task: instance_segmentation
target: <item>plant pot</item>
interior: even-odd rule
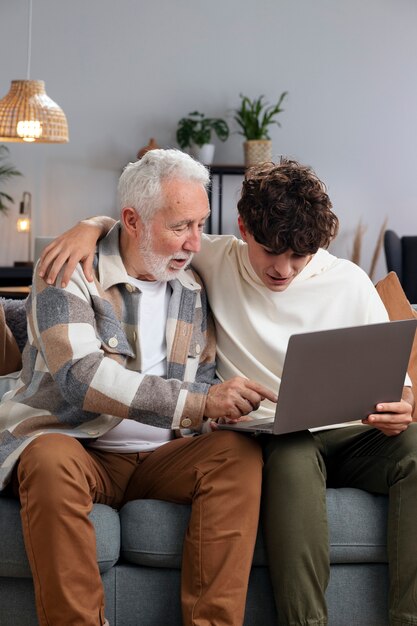
[[[272,161],[272,140],[249,140],[243,143],[244,149],[244,161],[246,168],[256,164],[264,162],[268,162]]]
[[[206,165],[212,164],[214,155],[215,148],[215,144],[205,144],[200,147],[195,144],[190,145],[190,154],[197,160]]]

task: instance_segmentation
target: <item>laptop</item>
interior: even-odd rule
[[[412,319],[291,335],[289,340],[274,419],[265,418],[232,424],[219,424],[219,428],[257,433],[283,434],[302,430],[320,428],[362,419],[374,412],[376,403],[400,401],[417,323],[417,319]]]

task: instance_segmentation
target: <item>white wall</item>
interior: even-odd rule
[[[32,78],[45,79],[47,94],[58,102],[67,114],[70,131],[69,145],[43,145],[9,144],[12,162],[24,173],[24,178],[14,180],[4,189],[16,197],[15,213],[0,217],[0,266],[25,257],[24,239],[13,231],[18,204],[23,190],[32,192],[36,235],[47,235],[62,231],[80,218],[97,213],[115,214],[115,189],[121,169],[153,135],[162,147],[174,146],[177,120],[195,108],[209,115],[227,116],[234,131],[231,109],[238,105],[240,91],[252,97],[264,94],[272,102],[284,89],[289,91],[280,127],[272,127],[275,157],[284,153],[312,166],[327,185],[343,228],[332,249],[344,257],[350,254],[354,230],[360,218],[367,226],[363,264],[366,270],[383,218],[389,217],[389,226],[402,234],[417,234],[416,146],[417,132],[417,3],[413,0],[236,0],[151,0],[73,0],[69,2],[33,0]],[[0,3],[0,98],[8,92],[11,79],[26,77],[27,0]],[[235,133],[226,144],[217,144],[216,162],[242,163],[241,137]],[[225,202],[227,230],[233,229],[239,180],[227,183]],[[385,273],[385,263],[381,256],[376,279]]]

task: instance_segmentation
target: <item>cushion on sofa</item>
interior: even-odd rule
[[[24,545],[20,516],[20,504],[18,500],[7,497],[0,496],[0,535],[1,539],[0,562],[0,577],[23,578],[31,578],[31,573]],[[120,549],[120,526],[118,513],[107,505],[95,504],[91,513],[90,518],[95,528],[97,541],[97,556],[100,572],[105,572],[111,569],[119,559]]]
[[[358,489],[348,488],[327,488],[327,505],[329,524],[330,556],[331,563],[359,563],[363,562],[376,563],[387,563],[386,541],[387,537],[388,500],[386,496],[372,494]]]
[[[399,280],[395,272],[390,272],[387,276],[376,284],[376,288],[387,310],[390,320],[397,320],[417,318],[417,312],[410,304],[402,288]],[[413,389],[417,389],[417,335],[413,344],[408,367],[408,373],[412,382]],[[417,405],[413,415],[417,419]],[[413,393],[416,397],[416,392]]]
[[[330,551],[331,563],[360,563],[364,562],[387,563],[386,544],[387,510],[387,497],[375,495],[356,489],[344,488],[342,489],[327,489],[327,502],[329,517]],[[154,567],[181,568],[182,544],[190,513],[190,506],[154,500],[135,500],[126,504],[120,511],[122,546],[120,551],[124,559],[131,563]],[[258,534],[254,557],[254,566],[266,566],[267,562],[261,530]]]
[[[156,567],[175,568],[181,568],[181,552],[182,544],[189,518],[191,509],[189,505],[175,504],[158,500],[134,500],[124,505],[120,512],[122,556],[125,560],[132,563]],[[154,523],[158,519],[158,524]]]

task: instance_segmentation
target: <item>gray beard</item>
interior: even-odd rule
[[[183,259],[186,257],[188,261],[187,265],[189,265],[194,254],[189,252],[188,257],[185,252],[167,256],[158,254],[153,251],[150,229],[147,224],[145,224],[143,238],[139,245],[139,251],[142,256],[143,261],[147,271],[150,274],[158,281],[165,282],[176,278],[178,274],[181,270],[174,269],[170,269],[169,265],[172,260],[179,259]]]

